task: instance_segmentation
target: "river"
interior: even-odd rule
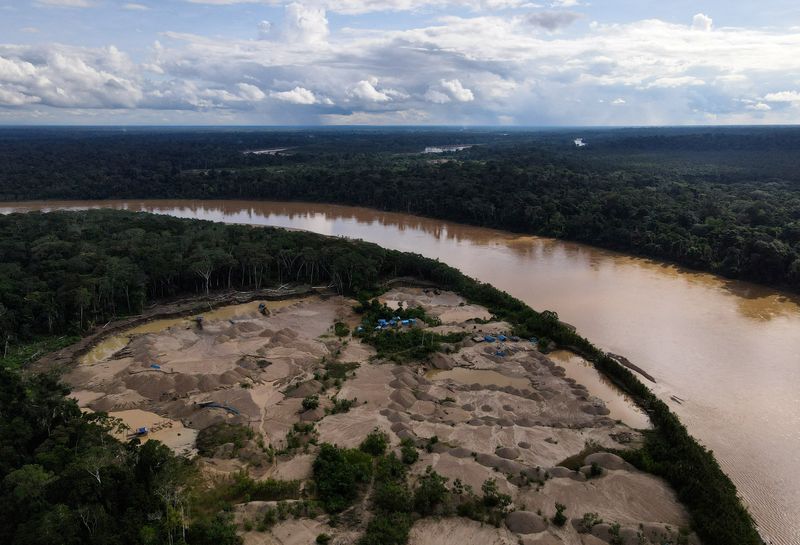
[[[800,298],[774,290],[578,244],[360,208],[318,204],[235,201],[146,201],[93,201],[0,203],[0,212],[108,207],[233,223],[279,226],[367,240],[388,248],[414,252],[439,259],[516,296],[538,310],[551,309],[596,344],[609,351],[624,355],[656,378],[653,390],[677,413],[693,435],[713,451],[738,488],[765,536],[778,545],[800,544]]]

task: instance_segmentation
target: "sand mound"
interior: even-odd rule
[[[322,387],[321,383],[315,380],[311,380],[304,382],[299,385],[286,394],[288,398],[305,398],[305,397],[317,394],[321,391]]]
[[[522,534],[530,534],[542,532],[547,528],[547,523],[542,517],[533,512],[523,511],[516,511],[509,514],[506,518],[505,523],[509,530],[515,533]]]
[[[416,401],[415,397],[411,391],[406,389],[397,389],[391,394],[390,399],[394,401],[403,407],[407,409],[413,406]]]
[[[503,528],[495,528],[489,525],[483,525],[475,521],[460,518],[436,519],[423,519],[413,525],[409,539],[409,545],[464,545],[468,544],[493,545],[517,545],[518,538]]]
[[[503,447],[496,450],[495,454],[500,457],[505,459],[512,460],[519,458],[520,452],[516,448],[510,447]]]
[[[615,470],[622,470],[633,471],[634,467],[619,456],[608,452],[598,452],[587,456],[583,462],[587,465],[596,464],[604,469]]]

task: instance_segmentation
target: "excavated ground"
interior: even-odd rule
[[[228,445],[200,462],[207,472],[225,474],[244,469],[258,479],[310,479],[316,447],[285,452],[270,461],[263,444],[284,451],[287,434],[295,423],[314,421],[319,441],[355,447],[376,427],[388,432],[394,449],[406,437],[422,444],[435,436],[439,441],[412,466],[412,475],[420,475],[428,465],[452,481],[458,478],[478,491],[485,479],[496,479],[501,492],[512,495],[516,512],[500,529],[459,518],[424,519],[413,527],[410,542],[415,545],[542,544],[594,545],[612,542],[612,522],[620,525],[619,537],[625,545],[665,542],[690,520],[665,481],[637,470],[605,449],[624,449],[638,446],[647,418],[618,392],[600,391],[595,383],[581,384],[527,340],[496,345],[471,339],[510,331],[509,324],[492,320],[486,308],[469,304],[456,294],[416,288],[397,288],[380,298],[389,305],[421,306],[443,322],[432,331],[469,333],[468,339],[424,362],[398,365],[376,361],[374,349],[351,337],[337,338],[332,331],[337,320],[354,327],[359,319],[352,310],[353,300],[315,296],[297,300],[267,303],[267,316],[258,311],[259,301],[220,309],[206,315],[201,329],[193,320],[175,320],[106,342],[116,351],[91,352],[65,376],[81,406],[122,418],[133,428],[147,425],[153,431],[148,437],[162,440],[177,451],[190,454],[197,431],[220,421],[250,426],[257,436],[234,454]],[[322,532],[333,536],[332,544],[354,543],[359,534],[352,529],[328,527],[326,518],[284,520],[265,532],[243,531],[246,544],[308,544]],[[316,379],[330,362],[350,363],[354,369],[339,388],[324,390]],[[237,506],[237,521],[256,520],[272,503],[251,502]],[[359,400],[347,413],[325,415],[333,397]],[[564,460],[583,452],[589,444],[596,452],[587,456],[579,472],[558,465]],[[578,520],[589,511],[604,519],[588,533],[578,533]],[[570,521],[562,528],[549,523],[556,502],[564,504]],[[321,402],[318,410],[302,411],[302,398],[319,393]],[[603,469],[601,477],[587,478],[592,462]],[[618,409],[613,415],[604,400]]]

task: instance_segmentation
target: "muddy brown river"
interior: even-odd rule
[[[658,383],[650,386],[674,409],[695,437],[714,451],[727,473],[731,476],[766,537],[778,545],[797,545],[800,541],[800,298],[778,291],[572,243],[360,208],[315,204],[236,201],[150,201],[44,202],[0,204],[0,212],[108,207],[225,222],[279,226],[367,240],[389,248],[415,252],[441,260],[514,295],[540,310],[551,309],[600,347],[625,356],[655,377]]]

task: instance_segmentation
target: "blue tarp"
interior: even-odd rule
[[[499,335],[498,338],[499,341],[503,342],[507,340],[507,337],[503,335]]]
[[[402,325],[409,325],[410,323],[411,322],[407,319],[401,321]]]
[[[154,363],[149,366],[153,369],[161,369],[161,366],[157,364]]]
[[[487,335],[483,337],[485,341],[491,343],[495,342],[495,338],[491,336]]]

